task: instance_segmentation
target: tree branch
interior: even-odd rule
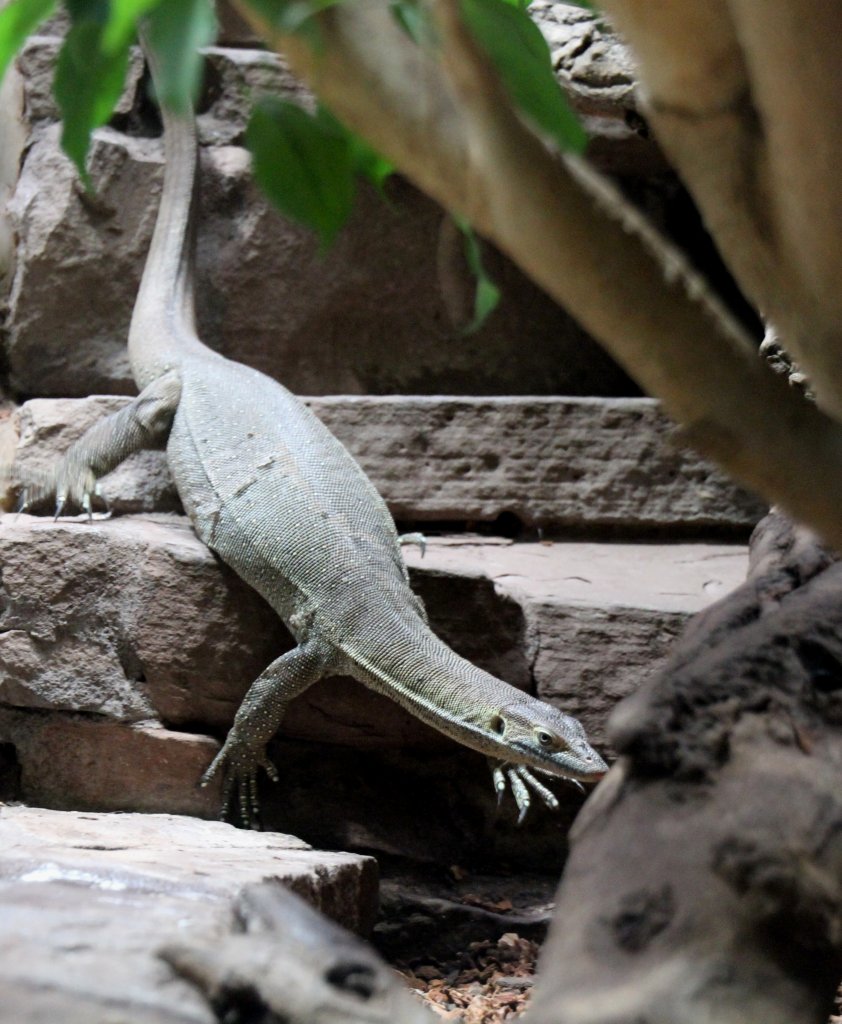
[[[842,428],[805,402],[758,359],[752,343],[675,250],[661,240],[612,188],[577,159],[558,160],[514,112],[495,75],[460,23],[454,0],[440,0],[436,7],[442,38],[442,61],[448,77],[394,25],[388,6],[379,0],[360,0],[332,8],[320,17],[320,47],[311,49],[302,39],[279,34],[248,11],[249,16],[343,120],[383,150],[414,181],[453,211],[469,215],[477,226],[578,319],[649,392],[661,398],[668,413],[685,426],[685,439],[736,477],[811,524],[835,545],[842,547]]]
[[[820,406],[842,420],[842,312],[842,256],[838,242],[842,228],[842,198],[837,183],[842,154],[842,11],[837,5],[813,0],[806,6],[775,0],[760,5],[748,0],[719,0],[713,5],[684,0],[647,4],[634,0],[605,0],[605,7],[635,51],[652,123],[661,143],[702,210],[707,225],[744,292],[781,329],[786,345],[814,382]]]

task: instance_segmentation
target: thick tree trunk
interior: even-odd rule
[[[616,710],[611,730],[621,758],[579,817],[547,945],[531,1020],[536,1024],[814,1024],[826,1021],[842,971],[842,568],[810,537],[773,513],[754,533],[749,582],[693,621],[662,675]]]

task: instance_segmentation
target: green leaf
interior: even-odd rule
[[[469,223],[462,218],[454,217],[455,222],[463,234],[465,243],[465,254],[468,265],[476,280],[476,286],[473,318],[463,330],[464,335],[474,333],[480,329],[499,303],[501,294],[499,288],[487,273],[482,258],[481,243]]]
[[[366,178],[380,190],[394,170],[394,165],[370,146],[368,142],[345,126],[326,106],[319,105],[316,116],[317,120],[327,130],[345,138],[349,147],[352,166],[354,172]]]
[[[21,47],[26,38],[35,31],[39,24],[51,14],[56,4],[56,0],[14,0],[0,11],[0,79],[1,81],[9,64]]]
[[[203,59],[198,49],[214,42],[217,28],[213,6],[210,0],[165,0],[150,12],[147,21],[147,38],[158,62],[158,102],[181,114],[190,110],[200,84]]]
[[[323,248],[329,245],[350,214],[355,190],[354,162],[347,134],[339,131],[326,119],[310,115],[299,106],[273,98],[265,98],[254,108],[246,134],[246,142],[253,155],[255,177],[274,204],[287,216],[315,230],[319,234]]]
[[[461,12],[469,30],[491,60],[511,98],[522,113],[547,135],[563,150],[583,151],[588,138],[558,85],[553,71],[549,48],[541,32],[525,11],[502,0],[460,0]]]
[[[113,54],[104,53],[101,47],[103,24],[99,19],[100,11],[93,9],[93,5],[77,4],[70,10],[79,18],[73,22],[59,55],[53,85],[55,97],[63,115],[62,147],[76,165],[84,182],[90,184],[85,165],[91,132],[108,120],[122,92],[127,71],[127,46]],[[89,11],[94,17],[85,16]]]
[[[429,15],[426,8],[422,8],[416,0],[394,0],[389,6],[393,16],[406,33],[416,44],[421,45],[429,40],[432,30]]]
[[[110,7],[102,38],[102,50],[107,53],[115,53],[127,45],[134,37],[137,21],[165,0],[113,0]]]

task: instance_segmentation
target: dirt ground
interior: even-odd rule
[[[442,963],[418,963],[398,969],[410,986],[427,1005],[445,1020],[467,1024],[501,1024],[519,1015],[527,1008],[533,983],[538,944],[511,932],[502,935],[496,942],[491,940],[473,942],[458,958]]]

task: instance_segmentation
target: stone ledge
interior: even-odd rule
[[[9,515],[0,517],[0,603],[0,706],[45,716],[84,713],[95,721],[135,724],[156,723],[219,734],[228,727],[249,683],[292,642],[270,608],[200,543],[183,517],[121,517],[92,524]],[[518,687],[533,690],[579,716],[600,743],[606,712],[656,665],[688,617],[742,581],[746,550],[740,545],[671,545],[521,544],[477,540],[468,544],[432,538],[426,558],[409,548],[406,553],[414,585],[427,603],[434,628],[460,653]],[[390,701],[349,680],[333,679],[317,684],[292,705],[284,726],[284,736],[371,749],[439,746],[448,742]],[[184,781],[191,793],[201,767],[194,758]]]
[[[5,950],[0,966],[0,989],[21,996],[12,1017],[4,1002],[2,1018],[21,1024],[59,1020],[70,1024],[117,1019],[143,1022],[211,1024],[216,1018],[191,987],[174,978],[155,955],[163,943],[195,936],[208,940],[225,938],[232,930],[238,898],[247,885],[268,881],[283,883],[344,926],[365,932],[373,924],[377,895],[376,864],[371,858],[350,854],[317,852],[293,836],[243,831],[221,823],[164,815],[71,813],[20,807],[0,807],[0,946]]]
[[[652,399],[510,397],[486,398],[355,396],[330,396],[304,399],[363,466],[399,521],[490,522],[505,514],[516,517],[524,527],[581,533],[605,531],[630,535],[659,532],[697,536],[712,531],[749,531],[766,511],[765,503],[731,483],[723,474],[691,452],[678,450],[670,442],[672,427]],[[18,459],[21,468],[44,469],[97,419],[122,407],[128,399],[98,396],[86,399],[36,399],[24,404],[17,415]],[[119,512],[173,511],[180,508],[161,452],[135,455],[102,482],[110,507]]]
[[[173,811],[211,818],[219,812],[219,790],[196,788],[250,681],[291,642],[270,608],[199,542],[182,516],[132,516],[88,523],[0,516],[0,784],[5,792],[49,807]],[[426,602],[434,628],[460,653],[517,686],[531,690],[582,720],[594,742],[604,751],[604,722],[613,705],[655,670],[687,618],[743,578],[746,555],[742,545],[527,544],[462,536],[431,539],[426,556],[405,548],[414,586]],[[282,784],[262,786],[267,825],[331,846],[381,849],[449,864],[462,857],[540,859],[563,852],[566,826],[581,801],[573,787],[556,785],[564,814],[531,812],[528,843],[509,805],[497,812],[485,760],[423,725],[394,703],[349,680],[328,678],[294,701],[271,753],[282,774]]]

